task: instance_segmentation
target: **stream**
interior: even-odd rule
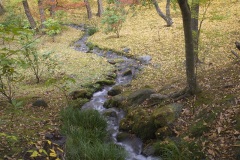
[[[127,160],[158,160],[161,158],[154,157],[150,157],[152,156],[146,157],[141,154],[142,150],[142,143],[141,139],[134,136],[122,142],[118,142],[116,137],[119,132],[119,124],[120,120],[124,117],[124,113],[121,109],[113,108],[107,109],[103,107],[104,102],[108,99],[108,93],[114,86],[119,85],[125,85],[129,84],[136,75],[142,68],[142,64],[137,60],[118,55],[118,54],[111,51],[105,51],[99,48],[95,47],[90,51],[86,44],[87,40],[89,36],[86,31],[84,25],[77,26],[76,24],[71,26],[85,32],[84,36],[82,38],[75,42],[74,46],[75,50],[83,52],[89,54],[93,53],[106,58],[109,63],[117,59],[122,61],[117,63],[116,64],[117,73],[116,83],[111,86],[105,86],[102,90],[95,93],[94,94],[90,101],[83,105],[82,109],[93,109],[98,110],[102,115],[106,112],[111,112],[115,116],[107,116],[107,120],[108,126],[107,130],[112,136],[112,140],[117,144],[124,147],[128,154]],[[126,74],[126,72],[130,72],[132,74]]]

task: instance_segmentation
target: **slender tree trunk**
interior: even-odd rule
[[[166,15],[164,15],[164,14],[161,10],[158,4],[157,0],[152,0],[152,4],[153,3],[156,10],[160,17],[164,19],[166,22],[168,27],[170,27],[173,23],[173,22],[170,16],[170,0],[167,0],[166,9]]]
[[[50,0],[50,16],[53,17],[54,17],[56,8],[56,4],[57,4],[56,0]]]
[[[84,0],[84,3],[85,1],[87,11],[88,19],[91,19],[92,17],[92,13],[90,5],[88,0]]]
[[[178,3],[180,7],[182,15],[184,31],[185,42],[186,66],[186,72],[187,78],[188,92],[191,94],[195,94],[197,91],[196,72],[195,67],[195,58],[193,40],[191,20],[191,13],[187,0],[178,0]]]
[[[191,10],[192,16],[191,23],[192,21],[192,27],[193,37],[194,51],[196,56],[195,59],[196,57],[196,62],[199,62],[200,61],[198,57],[199,45],[199,26],[198,28],[199,22],[199,0],[192,0]]]
[[[27,16],[29,22],[32,29],[36,29],[36,23],[30,11],[29,4],[28,6],[28,1],[27,0],[23,0],[22,2],[26,16]]]
[[[5,10],[0,0],[0,15],[3,15],[5,12]]]
[[[171,0],[167,0],[166,5],[166,17],[167,17],[171,18],[170,9],[170,4]]]
[[[40,17],[41,23],[41,28],[44,28],[44,25],[43,24],[45,21],[46,20],[45,15],[43,3],[43,0],[38,0],[38,5]]]
[[[101,17],[103,13],[103,7],[102,0],[97,0],[98,5],[98,9],[97,16]]]

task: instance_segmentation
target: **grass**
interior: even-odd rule
[[[71,107],[64,109],[61,113],[61,117],[63,124],[61,128],[63,133],[67,136],[66,151],[66,158],[70,160],[81,159],[89,160],[98,159],[104,160],[105,159],[109,159],[124,160],[126,155],[123,148],[112,143],[113,142],[105,143],[109,133],[106,132],[107,124],[106,120],[102,117],[98,111],[94,110],[86,110],[80,111],[79,109],[75,109]]]

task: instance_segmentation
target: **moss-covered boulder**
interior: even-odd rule
[[[166,126],[159,128],[155,133],[155,135],[157,139],[163,139],[167,137],[174,135],[173,134],[172,130],[167,126]]]
[[[112,97],[106,101],[105,102],[103,105],[105,108],[111,108],[116,107],[117,108],[122,107],[123,103],[123,101],[127,98],[125,96],[121,95],[117,95],[113,97]]]
[[[150,98],[150,95],[155,93],[156,92],[152,89],[146,88],[142,89],[140,89],[136,91],[131,94],[130,95],[127,100],[130,106],[134,105],[133,106],[142,104],[146,99]]]
[[[169,97],[167,95],[159,94],[151,94],[149,99],[147,100],[147,104],[148,106],[152,106],[160,104],[163,102],[165,101],[163,100],[165,100]]]
[[[121,74],[124,76],[132,75],[132,70],[131,69],[127,69]]]
[[[96,82],[96,84],[100,84],[102,86],[107,85],[111,85],[115,84],[115,81],[114,80],[110,80],[106,79],[107,80],[101,80]]]
[[[150,139],[155,138],[155,133],[157,129],[154,123],[154,120],[152,116],[151,117],[152,112],[149,112],[149,110],[141,108],[135,108],[129,110],[127,116],[120,121],[120,130],[121,130],[136,134],[137,136],[143,140],[147,140]]]
[[[159,128],[167,126],[170,124],[171,124],[178,118],[180,114],[182,109],[182,105],[177,103],[172,103],[174,104],[165,105],[167,106],[160,107],[154,110],[153,116],[154,120],[154,123],[157,128]]]
[[[82,90],[71,91],[73,92],[69,93],[69,97],[73,100],[75,100],[81,98],[86,98],[90,99],[91,98],[91,94],[89,90],[85,89],[80,89]]]
[[[108,95],[111,96],[115,96],[121,93],[122,91],[122,90],[121,86],[114,86],[109,92],[108,90]]]
[[[114,59],[110,59],[107,61],[111,64],[121,63],[125,61],[124,60],[123,58],[118,58]]]

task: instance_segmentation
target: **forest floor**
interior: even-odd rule
[[[227,160],[234,159],[234,152],[240,145],[236,143],[239,141],[240,117],[239,111],[240,107],[240,64],[236,61],[231,53],[231,50],[237,51],[234,44],[235,41],[240,41],[239,21],[240,13],[239,11],[240,3],[236,2],[216,0],[208,7],[206,18],[203,22],[200,39],[199,57],[202,62],[197,67],[198,82],[201,92],[195,96],[178,101],[183,102],[185,107],[181,116],[176,123],[175,132],[178,136],[182,137],[187,141],[199,141],[208,159],[218,160],[223,159]],[[102,48],[113,49],[120,52],[126,47],[130,48],[129,54],[134,57],[145,55],[150,55],[152,59],[151,63],[132,81],[131,85],[124,89],[125,91],[134,90],[148,86],[156,90],[156,92],[163,94],[169,94],[183,89],[186,85],[185,66],[184,40],[181,16],[179,8],[172,10],[172,16],[174,23],[172,27],[165,27],[165,23],[157,14],[154,8],[137,8],[126,20],[120,33],[120,38],[116,38],[114,34],[107,35],[102,32],[99,19],[94,17],[92,21],[87,22],[101,30],[89,38],[89,41],[97,45]],[[19,85],[16,97],[20,98],[24,96],[24,107],[17,112],[12,112],[12,108],[1,99],[0,106],[0,133],[6,133],[17,137],[18,141],[12,141],[3,136],[1,137],[0,150],[0,159],[5,156],[14,157],[26,147],[31,145],[40,146],[44,138],[45,133],[58,130],[60,123],[58,113],[66,104],[63,94],[54,86],[47,86],[43,83],[35,84],[33,78],[30,73],[26,73],[30,78],[24,83]],[[76,76],[77,82],[68,86],[73,90],[77,89],[80,85],[102,79],[108,72],[113,70],[113,67],[104,59],[94,55],[80,53],[71,48],[71,44],[81,36],[82,32],[72,28],[67,28],[61,35],[56,36],[56,42],[51,42],[51,38],[44,36],[39,46],[39,51],[49,50],[53,50],[59,62],[60,67],[57,71],[59,75],[63,74]],[[29,105],[33,101],[34,97],[40,97],[45,99],[49,103],[49,108],[33,108]],[[205,7],[203,5],[200,13],[204,12]],[[160,3],[163,9],[164,4]]]

